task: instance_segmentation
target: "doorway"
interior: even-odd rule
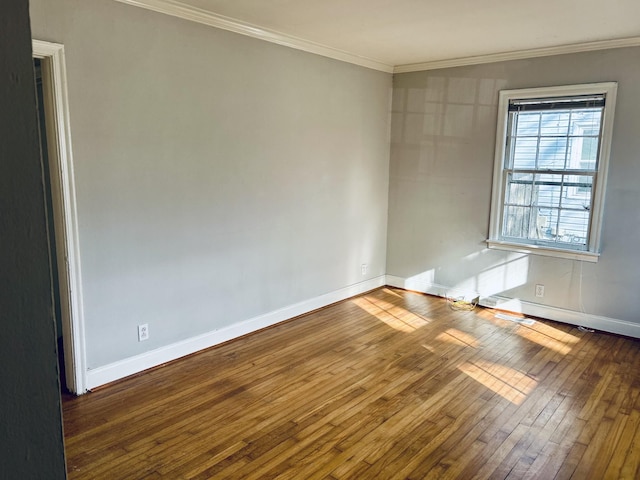
[[[53,291],[53,307],[56,326],[58,357],[61,387],[63,392],[68,389],[65,375],[64,350],[60,287],[60,277],[58,269],[58,251],[56,239],[52,190],[51,185],[51,173],[46,123],[45,102],[42,67],[43,59],[33,58],[36,89],[36,95],[38,115],[38,121],[44,184],[47,222],[47,230],[50,258],[50,267]]]
[[[52,279],[54,290],[54,310],[59,341],[59,351],[63,354],[60,363],[60,375],[66,389],[73,394],[82,394],[86,392],[86,369],[80,262],[74,180],[64,58],[64,49],[62,45],[34,40],[33,45],[34,70],[36,78],[36,88],[40,126],[49,237]]]

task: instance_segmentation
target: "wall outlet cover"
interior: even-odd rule
[[[143,325],[138,325],[138,341],[141,342],[149,339],[149,329],[148,324],[141,324]]]

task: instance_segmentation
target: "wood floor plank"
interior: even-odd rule
[[[76,398],[65,396],[63,405],[68,473],[70,480],[155,478],[250,479],[469,479],[636,478],[640,465],[640,341],[610,334],[582,332],[571,326],[540,320],[529,326],[497,318],[492,310],[453,311],[444,299],[385,287],[185,358]]]
[[[616,446],[616,452],[626,452],[623,454],[618,454],[614,455],[608,465],[603,478],[623,478],[621,474],[626,459],[630,452],[632,452],[632,442],[636,431],[640,422],[640,412],[633,410],[629,416],[620,435],[619,441]]]
[[[638,478],[638,474],[640,473],[640,426],[637,426],[629,448],[625,453],[623,462],[620,470],[620,474],[618,478],[627,479]]]

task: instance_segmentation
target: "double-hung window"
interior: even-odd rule
[[[500,95],[494,172],[489,247],[593,261],[598,258],[606,177],[612,131],[617,83],[600,83],[595,84],[501,91]]]

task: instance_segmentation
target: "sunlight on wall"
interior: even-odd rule
[[[357,298],[352,300],[353,303],[368,313],[372,315],[392,328],[399,331],[410,333],[428,324],[430,320],[417,315],[407,310],[376,298],[366,296]]]
[[[504,301],[501,300],[495,307],[496,308],[510,312],[519,313],[523,313],[522,303],[519,299],[515,298],[516,299],[511,299]]]
[[[505,366],[484,361],[480,361],[473,363],[466,362],[457,368],[484,386],[516,405],[520,405],[525,399],[537,386],[537,382],[523,373]]]
[[[479,295],[486,297],[503,293],[527,283],[529,274],[529,255],[517,253],[506,253],[496,260],[494,251],[485,249],[481,251],[472,253],[448,265],[430,269],[405,279],[403,287],[410,290],[423,291],[436,295],[456,297],[462,296],[469,301]]]
[[[425,288],[427,288],[435,283],[435,269],[431,269],[429,270],[413,276],[406,279],[405,283],[404,288],[411,290],[421,291]]]
[[[509,254],[507,259],[495,265],[485,269],[477,275],[477,281],[478,289],[485,296],[495,295],[517,287],[527,283],[529,271],[529,259],[528,255],[518,254]]]

